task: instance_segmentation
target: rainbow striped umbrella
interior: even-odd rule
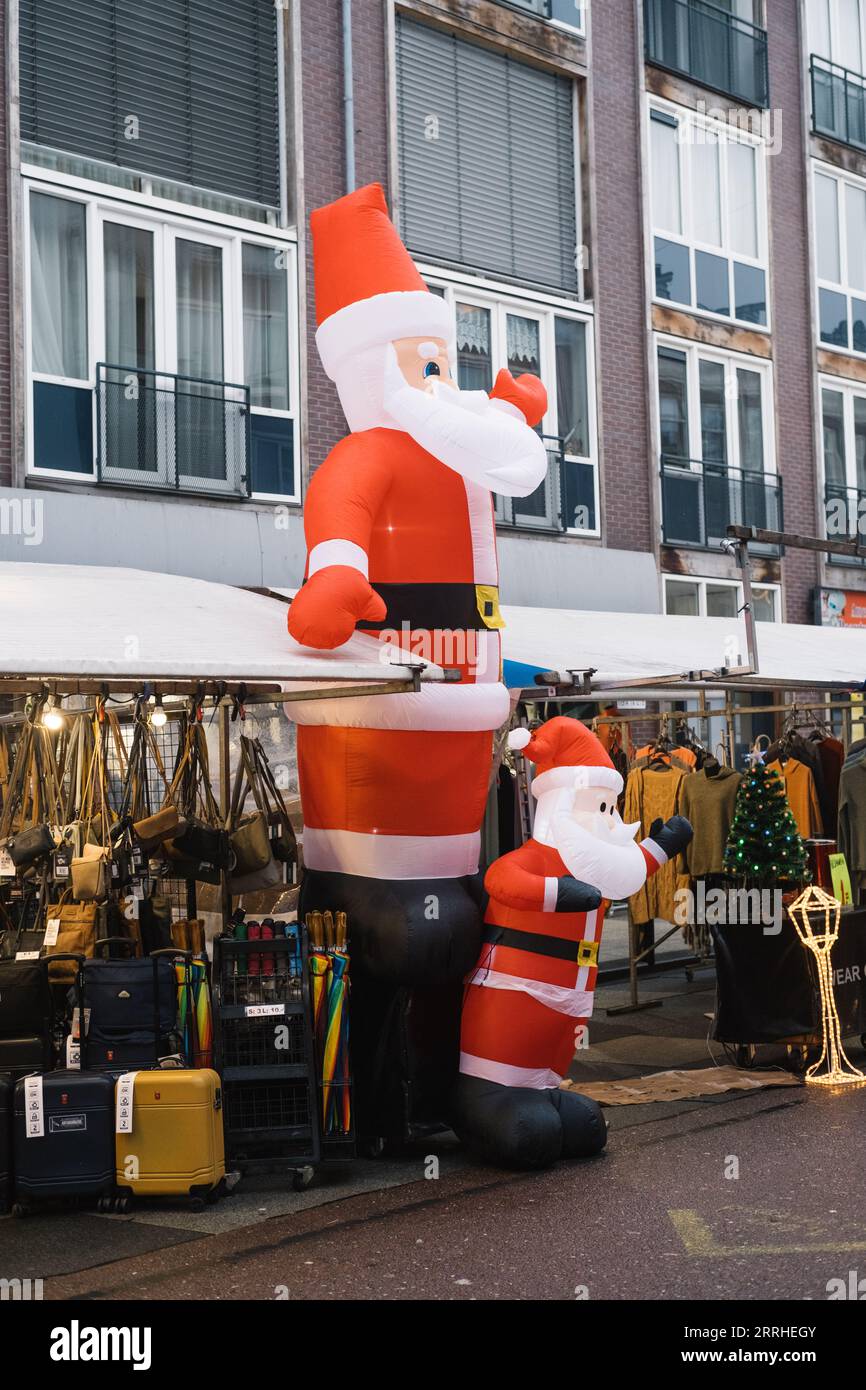
[[[327,1016],[326,1001],[328,992],[327,977],[332,966],[329,957],[323,953],[316,951],[309,956],[309,966],[312,976],[313,1029],[317,1044],[318,1054],[322,1058],[324,1047],[325,1021]]]
[[[331,958],[331,979],[328,991],[327,1010],[327,1020],[323,1061],[323,1121],[326,1132],[331,1132],[340,1126],[335,1114],[329,1114],[329,1109],[335,1108],[337,1096],[333,1089],[339,1073],[342,1078],[340,1055],[345,1045],[343,1021],[346,990],[345,974],[349,963],[347,955],[333,951]]]

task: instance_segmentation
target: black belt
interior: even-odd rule
[[[404,624],[411,630],[486,630],[488,626],[479,610],[477,591],[474,583],[383,584],[371,579],[372,586],[387,605],[387,617],[379,623],[363,620],[358,625],[359,630],[401,629]],[[491,610],[487,617],[496,617],[495,613]]]
[[[525,951],[582,965],[593,965],[597,963],[598,942],[576,941],[551,935],[539,934],[487,924],[484,929],[483,940],[487,944]]]

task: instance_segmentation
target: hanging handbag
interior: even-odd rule
[[[52,855],[56,847],[51,828],[46,822],[21,831],[7,842],[6,848],[17,870],[29,867]]]
[[[99,937],[100,909],[95,902],[68,902],[66,892],[59,902],[45,908],[45,930],[41,954],[50,960],[51,956],[72,953],[91,959],[95,954],[96,941]],[[49,965],[49,978],[53,984],[71,985],[74,981],[77,968],[73,962],[64,961]]]
[[[94,844],[89,837],[82,845],[80,855],[72,857],[70,868],[71,889],[73,897],[84,904],[107,898],[111,883],[111,857],[109,816],[106,795],[105,780],[104,745],[101,730],[96,730],[94,749],[85,790],[82,823],[88,827],[88,835],[92,835],[95,824],[98,828],[99,843]],[[94,819],[93,812],[98,789],[99,795],[98,816]]]
[[[274,777],[272,770],[259,740],[252,740],[263,797],[268,809],[268,819],[271,830],[272,851],[276,859],[287,864],[296,863],[298,858],[297,839],[283,797]]]
[[[234,783],[228,823],[234,859],[232,876],[241,877],[265,870],[272,858],[268,816],[259,782],[251,740],[243,736],[240,740],[240,754]],[[248,815],[241,814],[248,790],[252,790],[257,807],[256,811]]]
[[[169,863],[171,875],[220,884],[222,872],[232,867],[233,857],[228,833],[222,823],[210,780],[205,730],[198,722],[189,722],[183,744],[179,751],[172,782],[167,794],[167,802],[178,806],[184,819],[181,833],[164,842],[163,853]]]
[[[174,944],[172,940],[172,920],[171,905],[168,899],[154,892],[140,901],[138,923],[142,949],[145,954],[149,955],[158,950],[169,948]]]

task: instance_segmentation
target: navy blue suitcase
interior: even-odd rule
[[[24,1215],[41,1202],[67,1198],[110,1200],[115,1180],[115,1088],[113,1078],[80,1070],[59,1070],[20,1077],[15,1086],[12,1122],[12,1140],[14,1215]],[[80,1008],[82,955],[52,956],[52,962],[64,959],[77,961],[76,992]],[[86,1036],[81,1042],[81,1066],[87,1066]]]
[[[28,1090],[28,1077],[16,1082],[13,1119],[14,1213],[23,1216],[35,1205],[51,1199],[108,1199],[113,1190],[115,1177],[115,1086],[112,1077],[81,1071],[54,1071],[34,1080],[41,1081],[41,1107],[37,1119]],[[33,1135],[33,1129],[40,1128],[41,1134]]]
[[[13,1083],[5,1078],[0,1076],[0,1214],[8,1211],[11,1193],[12,1149],[12,1113]]]
[[[177,1052],[181,1044],[178,1026],[177,979],[173,960],[190,956],[173,948],[167,948],[142,959],[95,959],[84,962],[82,984],[85,1011],[88,1018],[87,1045],[87,1065],[89,1070],[108,1071],[118,1074],[129,1070],[152,1067],[160,1056]],[[107,938],[97,943],[98,949],[120,941],[129,946],[129,942],[122,938]]]

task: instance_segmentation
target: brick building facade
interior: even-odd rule
[[[352,101],[356,183],[383,181],[402,232],[431,288],[455,305],[462,384],[483,387],[500,366],[541,372],[552,392],[544,428],[551,462],[548,486],[526,504],[499,504],[503,598],[535,606],[656,611],[737,617],[738,571],[721,544],[729,521],[820,534],[828,497],[844,496],[849,524],[866,492],[860,445],[866,432],[866,307],[858,267],[827,262],[812,225],[829,205],[831,183],[855,220],[866,189],[866,132],[839,128],[839,111],[866,108],[852,75],[838,77],[840,18],[818,34],[802,0],[724,0],[696,7],[685,0],[353,0]],[[19,44],[27,50],[22,90],[3,92],[3,185],[18,216],[0,219],[0,487],[48,498],[55,524],[38,555],[2,537],[6,555],[132,563],[269,585],[297,583],[303,556],[302,505],[307,480],[345,429],[336,395],[317,358],[309,211],[346,190],[343,4],[338,0],[245,0],[233,9],[235,64],[222,78],[240,128],[255,89],[259,123],[248,128],[255,156],[216,149],[193,120],[186,166],[167,167],[159,149],[100,140],[86,123],[70,129],[32,73],[56,61],[37,0],[3,0],[8,55],[1,81],[17,86]],[[26,256],[25,239],[56,236],[61,197],[87,208],[87,272],[98,275],[106,253],[90,245],[108,223],[144,221],[168,266],[181,242],[198,238],[239,279],[212,308],[222,326],[222,376],[251,390],[254,425],[244,496],[230,495],[224,455],[158,489],[169,465],[148,450],[141,418],[129,468],[130,436],[104,412],[112,386],[99,362],[119,315],[90,284],[87,361],[74,369],[47,359],[76,325],[34,322],[34,305],[51,281],[53,247]],[[753,560],[760,618],[810,623],[818,591],[866,589],[863,564],[828,565],[816,552],[765,550]],[[188,297],[170,283],[156,284],[157,346],[129,365],[155,381],[180,369],[170,317],[188,311]],[[143,132],[159,117],[126,46],[113,53],[120,123],[141,103]],[[288,268],[286,304],[261,260],[271,240]],[[248,376],[263,354],[276,359],[283,386]],[[192,375],[208,380],[215,357],[200,343]],[[279,135],[281,189],[265,177]],[[75,22],[73,0],[57,0],[58,27]],[[20,385],[17,438],[11,408],[13,366]],[[10,349],[16,316],[26,330],[13,365]],[[261,96],[273,88],[283,102],[278,113]],[[245,305],[245,318],[231,319],[229,300]],[[77,450],[62,456],[76,420]]]

